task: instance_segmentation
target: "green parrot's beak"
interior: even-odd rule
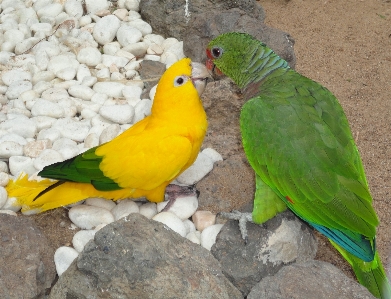
[[[203,93],[207,83],[207,78],[212,78],[211,75],[208,70],[203,64],[195,62],[191,63],[192,68],[191,79],[199,95]]]

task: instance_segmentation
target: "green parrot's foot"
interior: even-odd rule
[[[195,187],[195,185],[189,186],[181,186],[173,184],[171,184],[167,186],[165,191],[166,199],[168,202],[166,206],[164,207],[162,211],[168,211],[170,208],[174,203],[177,198],[182,197],[187,197],[194,196],[198,198],[199,194],[199,192]]]
[[[251,222],[253,223],[252,217],[252,213],[243,213],[236,210],[233,211],[229,213],[225,212],[221,212],[217,214],[223,218],[233,220],[238,220],[239,224],[239,229],[241,233],[242,238],[245,242],[247,245],[248,240],[247,225],[246,227],[247,222]]]

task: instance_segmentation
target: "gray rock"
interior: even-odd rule
[[[38,298],[44,295],[45,291],[50,287],[56,276],[55,266],[53,260],[54,250],[49,244],[47,240],[35,224],[31,218],[21,216],[19,217],[4,214],[0,214],[0,238],[1,242],[0,251],[0,298],[6,299],[33,298]]]
[[[180,40],[184,41],[184,54],[196,61],[205,61],[205,49],[208,42],[213,38],[222,33],[231,31],[246,32],[263,41],[294,67],[296,59],[293,50],[294,41],[290,35],[277,29],[271,28],[264,24],[265,13],[259,3],[254,0],[239,1],[229,0],[195,0],[189,1],[188,13],[186,13],[186,7],[183,2],[168,0],[163,1],[159,0],[147,0],[141,1],[140,6],[142,18],[150,24],[155,32],[159,33],[167,37],[175,37]]]
[[[214,256],[221,264],[223,272],[234,285],[246,296],[250,291],[262,278],[277,273],[283,266],[295,262],[309,260],[315,258],[317,247],[317,243],[311,229],[297,218],[292,212],[288,211],[278,215],[267,222],[262,226],[250,223],[247,224],[248,234],[248,243],[245,245],[240,233],[237,221],[230,220],[226,223],[217,237],[216,242],[211,251]]]
[[[328,263],[321,261],[312,260],[302,263],[296,263],[285,267],[273,276],[266,277],[252,289],[247,298],[248,299],[297,299],[308,298],[327,299],[331,298],[336,299],[374,299],[373,295],[364,287],[353,280],[347,277],[336,267]]]
[[[96,233],[94,240],[90,241],[78,258],[59,279],[57,283],[53,288],[49,298],[183,298],[242,298],[240,293],[221,272],[220,265],[207,250],[182,237],[162,224],[148,219],[139,214],[132,214],[127,217],[106,226]]]
[[[140,76],[144,81],[145,78],[144,84],[145,88],[143,93],[140,98],[149,98],[149,93],[152,87],[157,84],[161,76],[165,71],[166,69],[166,65],[160,62],[148,60],[143,60],[140,64],[140,68],[138,72],[139,72]]]
[[[222,156],[224,160],[215,164],[213,170],[197,184],[197,189],[200,191],[199,202],[200,209],[207,209],[215,212],[226,211],[230,211],[253,201],[255,187],[254,180],[254,172],[248,163],[243,151],[239,126],[239,120],[240,110],[244,101],[240,98],[238,88],[228,79],[226,78],[221,80],[208,83],[202,98],[208,117],[208,130],[203,145],[205,147],[210,147],[218,151]]]

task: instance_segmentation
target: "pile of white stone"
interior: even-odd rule
[[[148,98],[141,98],[145,86],[138,73],[141,60],[159,61],[169,66],[184,57],[182,42],[174,38],[167,38],[153,33],[150,25],[142,20],[139,13],[139,0],[119,0],[113,3],[106,0],[41,0],[2,0],[0,4],[0,204],[1,212],[13,214],[20,208],[14,205],[14,199],[7,197],[6,186],[11,176],[18,176],[22,171],[32,176],[47,165],[70,158],[90,148],[109,141],[149,114],[156,87],[151,90]],[[83,229],[76,234],[73,241],[74,249],[61,247],[56,253],[56,264],[59,275],[63,272],[97,230],[111,222],[135,212],[141,213],[149,218],[162,222],[183,236],[209,249],[221,225],[215,225],[215,216],[205,211],[197,211],[198,203],[195,197],[179,199],[168,211],[160,212],[163,206],[152,203],[141,204],[126,199],[118,203],[96,198],[86,200],[85,204],[73,206],[68,213],[75,226]],[[221,156],[212,149],[206,149],[198,155],[196,163],[177,179],[177,183],[188,185],[194,184],[211,170],[215,161],[221,160]],[[188,221],[192,217],[196,223]]]

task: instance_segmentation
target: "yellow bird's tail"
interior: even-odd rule
[[[15,180],[10,180],[9,184],[5,187],[8,193],[8,197],[12,197],[16,198],[14,205],[22,207],[22,213],[27,214],[34,214],[75,203],[90,197],[104,197],[108,199],[114,199],[125,198],[130,195],[130,190],[123,189],[118,192],[106,192],[105,196],[102,196],[102,192],[97,190],[90,184],[79,183],[60,181],[45,179],[39,181],[35,180],[29,180],[27,174],[22,174]]]

